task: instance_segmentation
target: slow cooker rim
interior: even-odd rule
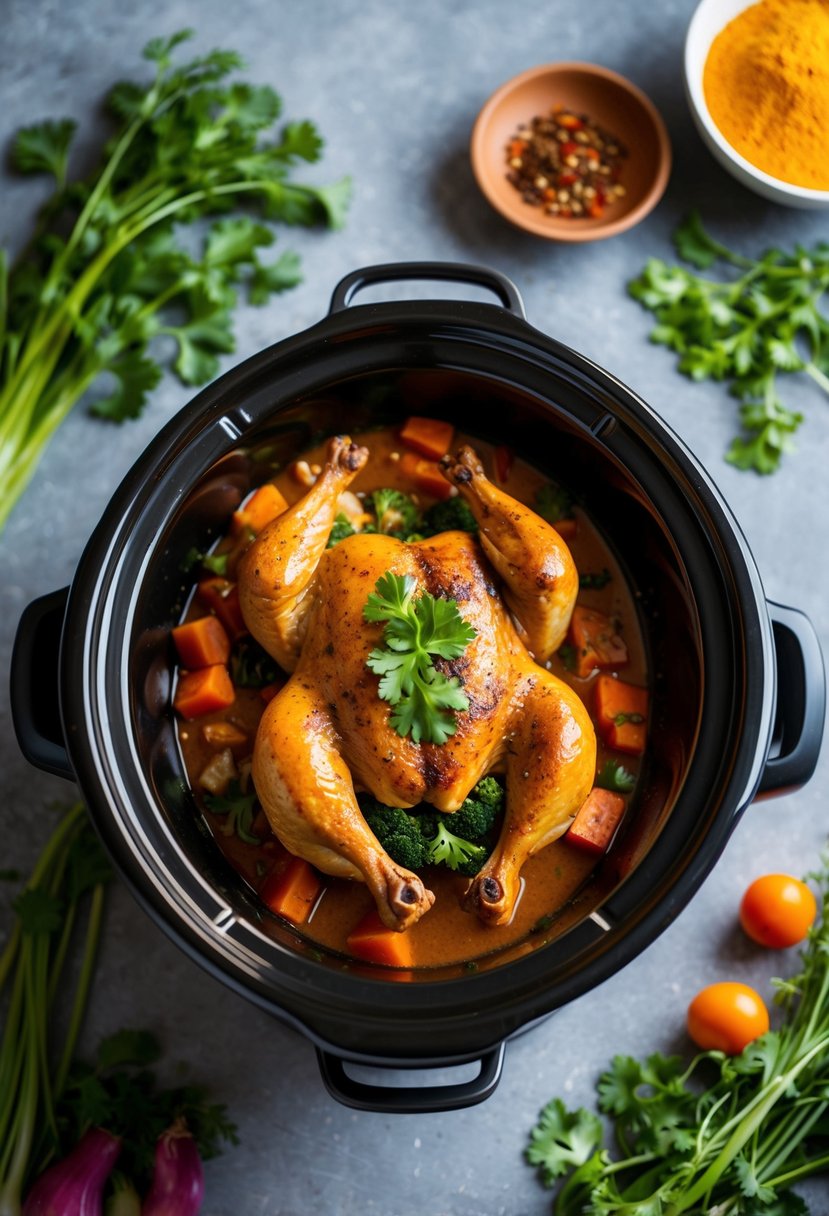
[[[502,341],[506,332],[575,368],[610,394],[657,431],[658,441],[683,468],[695,490],[727,527],[724,537],[749,575],[758,624],[768,647],[770,634],[758,573],[734,519],[708,475],[662,419],[626,385],[589,360],[493,305],[425,301],[359,306],[325,319],[301,334],[285,339],[234,368],[193,400],[157,435],[120,487],[81,559],[67,610],[65,636],[76,638],[96,599],[83,591],[85,571],[103,571],[136,500],[135,487],[159,475],[158,463],[184,440],[196,422],[201,432],[223,409],[228,395],[238,395],[241,382],[261,376],[262,372],[287,356],[318,344],[336,342],[357,328],[426,321],[456,326],[475,325],[496,342]],[[661,916],[652,911],[615,943],[613,966],[607,953],[579,973],[555,1005],[570,999],[617,971],[659,934],[677,907],[683,907],[713,865],[752,790],[746,784],[729,813],[717,815],[718,831],[709,839],[704,861],[699,857],[661,902]],[[486,972],[458,978],[405,986],[348,976],[367,1003],[379,982],[393,1005],[401,1003],[394,995],[431,994],[430,1000],[462,987],[466,1005],[479,1002],[483,991],[503,987],[508,972],[514,980],[516,971],[532,959],[532,955]],[[66,741],[83,785],[100,780],[93,753],[84,754],[85,734],[77,731]],[[62,663],[62,702],[67,712],[77,690],[77,666],[70,660]],[[201,942],[192,943],[200,962],[221,971],[226,980],[251,997],[250,984],[239,984],[214,956],[206,960]],[[522,1022],[552,1009],[532,992],[523,1003]],[[182,942],[181,926],[155,907],[168,932]],[[103,831],[110,848],[118,844],[111,831]],[[77,647],[67,646],[64,652],[77,657]],[[755,763],[761,740],[754,743]],[[236,440],[228,434],[228,450]]]

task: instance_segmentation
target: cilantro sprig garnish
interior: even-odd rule
[[[254,205],[265,219],[293,224],[342,226],[350,192],[348,179],[324,186],[300,184],[291,178],[294,165],[319,159],[323,142],[311,121],[292,121],[277,129],[282,100],[271,87],[225,78],[244,65],[237,54],[219,49],[186,62],[174,62],[174,51],[192,33],[183,31],[148,42],[143,55],[155,68],[149,80],[115,83],[105,104],[114,132],[88,176],[70,177],[73,120],[47,121],[19,131],[11,147],[11,165],[20,173],[49,175],[55,184],[30,242],[13,266],[0,249],[0,529],[26,485],[50,436],[89,388],[94,392],[106,373],[107,389],[97,392],[92,412],[115,422],[137,417],[162,375],[162,356],[172,348],[175,373],[187,386],[205,383],[217,374],[220,355],[235,350],[232,316],[240,287],[255,306],[302,281],[298,254],[288,250],[268,261],[260,253],[275,241],[272,228],[238,209]],[[178,239],[181,225],[212,218],[200,244]]]
[[[457,731],[455,712],[469,709],[469,702],[457,677],[446,677],[434,667],[433,656],[449,660],[460,657],[477,632],[460,615],[456,601],[424,592],[415,597],[417,582],[411,575],[399,576],[388,570],[377,582],[365,605],[364,618],[371,622],[385,622],[383,637],[385,648],[373,648],[366,664],[380,679],[379,696],[394,707],[390,719],[391,727],[402,736],[410,735],[415,743],[426,742],[442,744]]]
[[[792,435],[802,423],[802,415],[784,405],[778,390],[779,375],[802,371],[829,394],[829,319],[820,305],[829,284],[829,243],[820,242],[810,249],[797,245],[790,251],[771,248],[756,259],[737,254],[710,236],[695,212],[679,226],[673,240],[681,258],[704,272],[714,267],[727,272],[715,280],[655,258],[649,260],[640,276],[629,283],[629,293],[655,315],[657,323],[650,336],[653,342],[668,346],[679,354],[678,369],[696,381],[711,379],[730,382],[730,393],[740,401],[739,415],[744,434],[734,439],[725,458],[737,467],[767,474],[778,469],[783,455],[793,449]]]
[[[554,1207],[556,1216],[709,1216],[805,1216],[807,1206],[790,1188],[798,1181],[829,1170],[829,854],[824,855],[822,872],[811,876],[822,891],[822,919],[810,930],[798,975],[775,982],[782,1015],[778,1028],[753,1041],[736,1057],[714,1050],[701,1052],[689,1062],[655,1052],[643,1061],[617,1054],[597,1083],[599,1109],[612,1120],[614,1149],[608,1152],[602,1124],[590,1110],[568,1111],[558,1098],[544,1107],[525,1154],[549,1187],[562,1182]]]

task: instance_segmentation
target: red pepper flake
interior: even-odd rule
[[[547,214],[581,218],[598,218],[604,214],[606,208],[624,195],[626,189],[620,182],[622,162],[628,153],[616,137],[597,125],[586,115],[576,113],[567,107],[557,106],[552,112],[525,123],[506,145],[508,169],[507,178],[529,205],[542,207]]]

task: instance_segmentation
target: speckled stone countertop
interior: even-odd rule
[[[735,423],[735,405],[719,385],[696,385],[677,374],[670,353],[647,342],[651,318],[626,296],[625,284],[649,256],[671,257],[670,231],[687,208],[697,206],[719,237],[749,251],[829,237],[829,216],[768,205],[739,186],[714,163],[695,134],[681,91],[681,52],[693,0],[560,0],[515,8],[490,0],[402,4],[398,0],[158,1],[119,6],[102,0],[4,0],[0,68],[3,133],[46,116],[72,115],[79,123],[78,157],[89,158],[101,134],[100,100],[111,82],[141,72],[138,50],[152,35],[194,25],[197,47],[234,46],[247,58],[250,79],[271,82],[283,96],[286,117],[314,117],[326,139],[325,160],[311,171],[318,182],[352,173],[356,192],[347,228],[336,234],[282,229],[278,246],[302,253],[304,282],[263,309],[239,308],[237,350],[225,367],[323,317],[335,282],[354,267],[392,260],[441,259],[487,263],[512,277],[523,294],[530,322],[610,369],[656,408],[710,470],[744,530],[771,598],[807,612],[829,652],[829,478],[829,405],[812,384],[794,381],[785,394],[806,416],[796,453],[772,479],[740,473],[722,460]],[[652,947],[613,978],[508,1046],[503,1080],[488,1102],[459,1113],[395,1117],[354,1112],[333,1102],[322,1088],[312,1045],[216,982],[167,940],[120,885],[112,892],[86,1042],[123,1025],[151,1027],[162,1037],[170,1067],[180,1061],[227,1103],[239,1126],[241,1145],[207,1167],[207,1216],[291,1216],[372,1213],[390,1216],[542,1216],[551,1201],[521,1157],[526,1137],[540,1107],[555,1094],[572,1104],[591,1103],[595,1076],[613,1054],[685,1051],[684,1014],[689,997],[713,978],[740,978],[769,993],[768,975],[792,969],[795,960],[754,949],[735,927],[735,907],[749,879],[772,868],[802,874],[814,865],[827,833],[827,749],[816,774],[801,792],[751,805],[701,891]],[[635,230],[608,242],[566,247],[540,241],[510,228],[477,194],[466,154],[471,127],[481,103],[503,80],[537,62],[590,59],[627,74],[653,98],[668,123],[676,157],[671,183],[659,208]],[[109,430],[78,409],[58,433],[0,541],[0,644],[6,673],[18,616],[32,598],[68,583],[87,539],[122,477],[161,425],[188,400],[188,391],[167,375],[140,421]],[[5,676],[0,695],[1,862],[28,870],[46,833],[44,805],[72,797],[71,786],[33,770],[20,755],[11,729]],[[0,244],[19,250],[45,186],[2,173]],[[815,1216],[829,1214],[829,1183],[803,1187]],[[10,925],[10,891],[0,890],[0,942]]]

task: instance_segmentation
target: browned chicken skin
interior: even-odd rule
[[[239,565],[239,588],[243,615],[253,636],[293,676],[264,712],[254,748],[253,777],[257,793],[274,831],[288,849],[328,874],[366,881],[387,926],[405,930],[430,908],[434,898],[417,875],[391,861],[367,826],[355,798],[355,783],[389,806],[411,807],[424,800],[445,813],[457,810],[478,780],[497,765],[507,769],[507,805],[504,826],[496,849],[467,892],[466,905],[489,923],[505,924],[513,913],[523,861],[565,831],[593,784],[596,746],[592,724],[577,694],[541,666],[564,639],[578,588],[578,577],[570,553],[554,528],[487,480],[476,455],[469,446],[443,461],[444,470],[471,507],[480,527],[480,541],[464,532],[448,532],[411,545],[381,534],[357,534],[325,549],[339,497],[368,459],[368,450],[340,437],[330,440],[324,469],[309,493],[259,534]],[[461,680],[470,708],[457,714],[457,732],[442,745],[415,743],[389,726],[390,706],[378,697],[378,679],[365,664],[370,650],[381,642],[382,625],[365,621],[362,610],[378,579],[388,571],[416,578],[419,590],[456,600],[460,613],[477,633],[460,658],[442,666]]]

